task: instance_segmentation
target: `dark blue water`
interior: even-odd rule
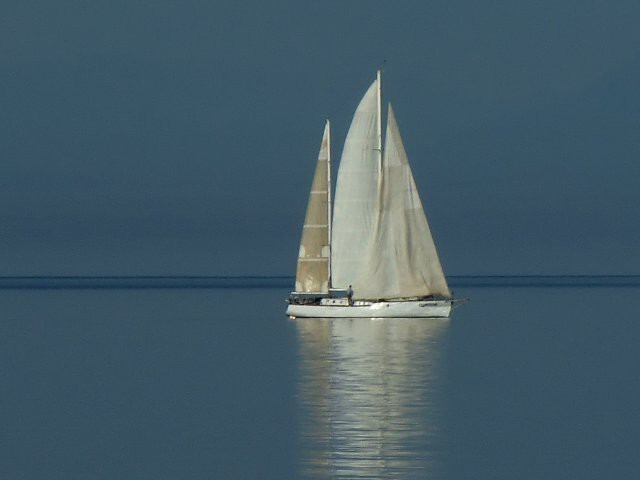
[[[286,288],[216,289],[0,290],[0,478],[46,479],[375,478],[508,479],[635,478],[640,468],[637,452],[640,445],[640,354],[640,288],[587,287],[460,288],[458,293],[472,300],[455,311],[451,320],[382,320],[290,321],[284,316]]]

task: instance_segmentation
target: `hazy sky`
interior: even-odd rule
[[[0,10],[0,275],[43,274],[293,274],[304,211],[325,118],[333,119],[334,158],[339,158],[341,144],[357,102],[382,66],[384,100],[392,100],[444,268],[447,274],[640,273],[640,195],[637,185],[640,178],[640,4],[636,1],[352,1],[217,2],[213,1],[3,1]]]

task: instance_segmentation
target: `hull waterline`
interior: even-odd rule
[[[449,318],[453,302],[449,300],[440,301],[416,301],[394,302],[376,302],[364,305],[358,304],[350,306],[344,305],[306,305],[290,304],[286,312],[290,317],[299,318]]]

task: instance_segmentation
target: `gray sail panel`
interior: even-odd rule
[[[328,166],[329,152],[328,148],[329,134],[329,124],[328,121],[325,128],[308,202],[300,245],[297,266],[295,292],[317,292],[327,293],[329,289],[329,257],[330,253],[329,240],[329,232],[328,203],[329,195]]]

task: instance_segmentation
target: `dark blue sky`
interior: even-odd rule
[[[639,179],[640,175],[640,4],[635,1],[542,1],[538,2],[414,1],[207,2],[194,0],[139,2],[130,0],[103,2],[67,1],[3,2],[0,18],[0,274],[293,274],[302,219],[325,117],[334,119],[334,158],[339,158],[341,143],[358,100],[382,65],[384,97],[392,101],[447,274],[487,274],[640,273]]]

